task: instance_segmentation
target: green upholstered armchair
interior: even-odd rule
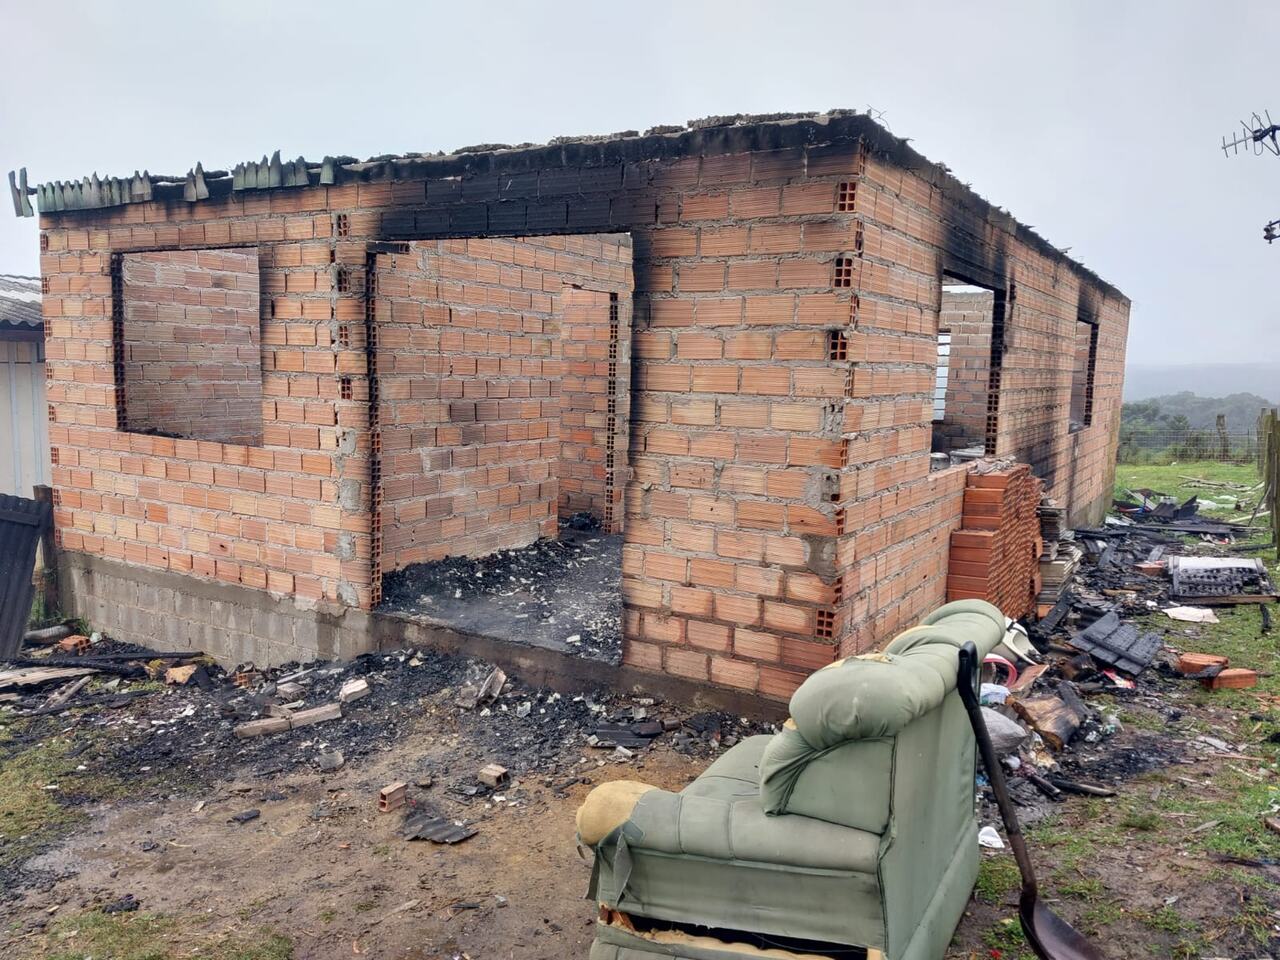
[[[747,957],[829,956],[927,960],[941,959],[973,887],[978,867],[974,790],[975,742],[956,687],[958,649],[971,640],[983,657],[1003,638],[1006,620],[994,605],[972,600],[948,604],[891,642],[883,652],[840,660],[812,674],[790,699],[791,717],[777,735],[748,738],[725,753],[688,787],[676,794],[627,780],[604,784],[591,792],[578,813],[578,840],[593,849],[595,861],[589,897],[599,903],[600,917],[590,960],[648,960],[655,957],[725,960]]]

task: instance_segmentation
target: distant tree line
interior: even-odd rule
[[[1261,407],[1268,405],[1263,398],[1241,393],[1224,399],[1202,398],[1188,392],[1174,395],[1123,404],[1117,460],[1122,463],[1168,463],[1176,461],[1207,460],[1248,463],[1257,457],[1256,424]]]

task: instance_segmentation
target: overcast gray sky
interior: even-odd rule
[[[1274,46],[1280,38],[1280,4],[1232,2],[843,2],[447,3],[309,2],[91,3],[5,3],[8,44],[0,63],[0,173],[26,164],[33,182],[135,170],[184,174],[197,160],[218,169],[280,149],[285,157],[443,150],[480,142],[542,142],[555,135],[609,132],[726,113],[875,107],[892,130],[1126,292],[1134,300],[1129,355],[1136,362],[1280,360],[1279,314],[1275,286],[1280,249],[1261,240],[1262,224],[1280,216],[1280,156],[1223,158],[1217,143],[1252,111],[1270,107],[1280,122]],[[36,221],[14,219],[6,196],[0,215],[0,272],[38,272]]]

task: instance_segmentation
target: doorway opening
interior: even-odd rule
[[[630,234],[414,241],[397,253],[377,255],[372,331],[375,344],[381,504],[375,504],[383,607],[458,630],[618,662],[622,646],[621,555],[630,412],[630,343],[633,276]]]

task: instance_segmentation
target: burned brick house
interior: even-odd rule
[[[1097,521],[1111,493],[1129,307],[1126,297],[861,114],[718,118],[675,128],[431,156],[250,162],[229,171],[43,184],[10,181],[19,213],[39,212],[51,448],[63,579],[75,613],[126,639],[265,664],[428,641],[513,660],[529,672],[603,675],[783,699],[808,672],[841,655],[873,648],[951,595],[982,594],[984,563],[1018,599],[1034,595],[1035,505],[1043,488],[1078,521]],[[615,603],[621,665],[564,656],[581,625],[571,617],[519,613],[520,595],[549,573],[522,574],[512,558],[561,542],[573,547],[560,571],[593,609]],[[423,587],[422,605],[388,609],[383,588],[400,578]],[[980,477],[967,457],[1013,457],[1030,470]],[[983,550],[956,535],[973,525],[1005,546]],[[468,608],[468,580],[506,578]]]

